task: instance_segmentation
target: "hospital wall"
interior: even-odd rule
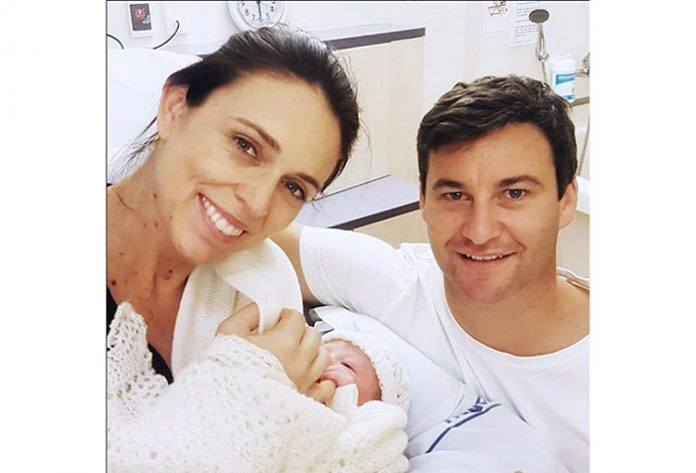
[[[415,137],[419,119],[446,90],[459,80],[471,80],[484,75],[513,73],[541,79],[541,70],[534,54],[534,45],[512,46],[507,31],[492,24],[487,8],[494,2],[289,2],[285,22],[309,31],[377,23],[385,23],[426,28],[425,37],[379,46],[369,46],[343,52],[358,83],[369,139],[361,138],[353,167],[333,188],[347,186],[360,179],[370,179],[385,173],[391,173],[417,184]],[[125,2],[107,2],[107,32],[118,37],[126,47],[150,47],[167,39],[163,21],[170,5],[174,3],[185,24],[186,34],[176,36],[161,49],[194,54],[209,51],[236,30],[228,12],[226,2],[152,2],[154,36],[147,38],[131,38],[128,33]],[[589,2],[542,2],[534,4],[550,11],[550,18],[545,25],[547,46],[550,54],[571,54],[579,64],[589,49]],[[558,263],[589,277],[589,209],[577,213],[574,223],[560,233]],[[419,210],[357,229],[384,239],[395,246],[404,241],[427,241],[427,234]],[[582,105],[572,113],[582,141],[587,125],[588,105]],[[589,80],[580,77],[577,82],[577,96],[589,96]],[[579,175],[589,179],[589,155]],[[118,47],[114,41],[108,41],[108,47]]]
[[[459,80],[470,80],[482,75],[514,73],[541,78],[541,74],[533,53],[534,46],[510,47],[507,33],[503,31],[487,32],[489,22],[487,8],[491,2],[447,2],[425,1],[395,2],[294,2],[288,2],[286,22],[309,31],[374,23],[388,23],[426,28],[424,47],[424,68],[425,72],[423,100],[424,112],[445,91]],[[162,49],[178,45],[201,45],[222,39],[237,31],[227,10],[226,2],[152,2],[154,36],[146,38],[131,38],[128,32],[125,2],[109,1],[107,5],[107,32],[119,38],[126,47],[150,47],[160,43],[167,37],[163,23],[167,5],[174,3],[187,22],[186,33],[176,37]],[[551,15],[545,26],[549,53],[570,53],[579,62],[589,50],[589,2],[561,2],[541,1],[538,8],[546,8]],[[118,47],[114,41],[108,41],[108,47]]]

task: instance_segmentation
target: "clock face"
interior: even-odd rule
[[[281,1],[234,1],[228,2],[228,8],[233,19],[236,25],[243,30],[256,29],[266,26],[273,26],[279,23],[283,17],[285,12],[285,2]]]

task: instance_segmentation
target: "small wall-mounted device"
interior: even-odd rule
[[[152,19],[150,4],[149,2],[126,2],[129,30],[132,37],[140,37],[153,36]]]

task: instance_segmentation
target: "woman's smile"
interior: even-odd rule
[[[214,235],[223,242],[228,242],[233,241],[248,231],[247,227],[240,221],[231,214],[214,203],[208,198],[202,194],[198,195],[203,217],[211,231],[210,233]]]

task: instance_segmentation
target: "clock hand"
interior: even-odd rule
[[[261,15],[262,17],[261,8],[261,2],[260,0],[256,0],[257,5],[259,14],[259,20],[262,20]]]

